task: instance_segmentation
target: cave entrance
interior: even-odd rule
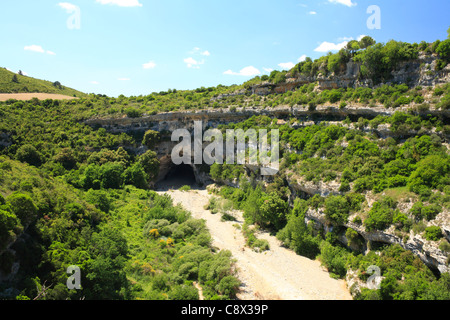
[[[185,164],[175,165],[171,167],[169,171],[161,181],[159,181],[157,185],[158,189],[178,189],[186,185],[193,187],[197,184],[196,178],[193,167]]]

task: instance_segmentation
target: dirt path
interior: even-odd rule
[[[347,300],[352,299],[344,281],[332,279],[319,263],[298,255],[292,251],[280,246],[280,242],[274,237],[266,233],[259,234],[258,237],[269,241],[270,250],[263,253],[258,253],[245,247],[245,240],[240,229],[236,228],[235,224],[243,224],[242,214],[238,213],[238,222],[222,222],[220,213],[213,215],[210,211],[203,209],[211,197],[206,190],[194,190],[186,192],[175,190],[158,192],[169,194],[174,200],[175,204],[179,203],[193,214],[193,218],[204,219],[213,239],[213,245],[222,250],[229,250],[237,261],[238,277],[243,283],[238,298],[244,300],[255,300],[259,299],[270,300]]]

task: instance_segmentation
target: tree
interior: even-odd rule
[[[370,46],[374,45],[376,42],[373,38],[369,36],[365,36],[359,41],[359,45],[361,49],[365,49],[369,47]]]
[[[347,222],[350,209],[349,204],[347,200],[344,196],[329,196],[325,202],[325,214],[328,219],[339,224],[342,224]]]
[[[145,189],[149,188],[148,187],[147,176],[145,172],[141,163],[137,162],[130,167],[125,170],[124,175],[124,183],[127,184],[133,185],[138,188]]]
[[[19,220],[15,214],[0,209],[0,251],[4,250],[11,239],[13,235],[17,235],[21,230],[21,225]]]
[[[90,189],[86,194],[86,200],[90,203],[94,205],[100,210],[108,214],[111,207],[111,202],[108,196],[108,193],[102,190],[96,190]]]
[[[75,167],[77,163],[73,150],[70,148],[63,148],[54,158],[55,162],[60,163],[66,170],[70,170],[74,168]]]
[[[240,285],[240,281],[233,276],[227,276],[223,278],[222,279],[218,286],[218,290],[221,294],[226,295],[231,298],[233,298],[236,294],[238,290]]]
[[[146,146],[151,150],[153,150],[156,146],[156,145],[160,140],[160,133],[156,131],[152,130],[149,130],[145,133],[142,144]]]
[[[16,74],[14,74],[11,81],[14,83],[19,83],[18,79]]]
[[[60,82],[58,81],[57,81],[53,83],[53,86],[59,89],[62,89],[62,86]]]
[[[31,165],[36,166],[40,166],[41,164],[41,156],[34,146],[27,144],[22,146],[17,150],[16,154],[16,158],[18,161],[25,162]]]
[[[160,168],[160,162],[157,157],[157,155],[154,151],[148,150],[148,151],[143,154],[144,155],[139,156],[138,161],[142,166],[147,175],[149,181],[153,181],[158,177]]]
[[[124,169],[122,165],[117,163],[107,163],[101,167],[101,184],[102,188],[109,189],[119,189],[122,187],[123,181],[123,175]]]
[[[313,237],[311,227],[306,224],[305,219],[305,213],[308,209],[308,203],[304,200],[296,199],[292,212],[287,219],[288,221],[286,227],[277,233],[277,238],[287,245],[299,255],[307,257],[314,260],[320,252],[319,244],[321,239]]]
[[[277,229],[280,229],[285,221],[286,217],[286,214],[288,210],[288,206],[287,202],[280,198],[280,196],[275,192],[273,192],[268,195],[263,196],[260,200],[260,218],[258,219],[260,224],[265,223],[269,223]]]
[[[359,42],[356,40],[352,40],[347,43],[346,50],[350,52],[353,56],[355,52],[361,49],[360,46]]]
[[[129,107],[131,108],[127,108],[125,112],[126,112],[127,116],[127,117],[132,118],[138,118],[142,116],[141,110],[140,112],[139,110]]]
[[[442,41],[436,49],[436,53],[438,53],[442,59],[445,59],[446,61],[450,61],[450,39],[444,41]]]
[[[340,65],[340,58],[339,54],[334,54],[330,56],[329,55],[328,62],[328,66],[327,64],[328,71],[335,73],[338,73]]]
[[[411,191],[418,193],[425,187],[433,188],[437,188],[441,185],[448,184],[448,175],[450,167],[447,159],[437,155],[432,155],[423,159],[417,164],[416,169],[411,175],[408,182],[408,185]]]
[[[27,226],[37,218],[38,210],[30,196],[20,193],[12,193],[7,199],[11,207],[12,212],[19,218],[23,226]]]

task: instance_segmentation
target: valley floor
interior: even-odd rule
[[[346,286],[345,281],[332,279],[329,274],[321,265],[319,261],[314,261],[298,255],[291,250],[284,248],[276,238],[267,233],[258,233],[258,238],[267,240],[270,245],[270,250],[262,253],[258,253],[245,246],[245,240],[241,230],[236,225],[242,226],[244,221],[241,212],[234,213],[238,221],[228,222],[221,222],[221,214],[213,214],[204,208],[208,203],[211,196],[206,189],[199,189],[189,191],[169,190],[159,191],[160,194],[168,193],[173,199],[175,204],[180,204],[192,213],[193,217],[197,219],[204,219],[213,239],[213,245],[221,250],[229,250],[235,259],[238,272],[238,277],[243,284],[237,298],[244,300],[351,300],[352,298]]]

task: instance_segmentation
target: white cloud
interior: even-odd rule
[[[45,53],[51,55],[55,55],[57,54],[53,52],[48,50],[44,50],[42,46],[38,45],[31,45],[29,46],[25,46],[24,49],[26,51],[30,51],[40,53]]]
[[[245,76],[247,77],[260,75],[261,73],[258,69],[252,66],[248,66],[240,70],[241,71],[237,73],[232,71],[233,70],[228,70],[223,73],[226,75],[234,75]]]
[[[205,64],[205,60],[203,58],[202,60],[198,60],[192,57],[188,57],[183,60],[186,64],[188,68],[199,69],[201,65]],[[192,50],[188,52],[193,55],[209,57],[212,54],[207,50],[203,50],[198,47],[196,47]]]
[[[337,44],[328,42],[324,41],[326,42],[322,42],[314,51],[319,52],[321,52],[338,51],[345,47],[348,43],[348,41],[345,41]]]
[[[204,56],[209,56],[211,55],[209,51],[208,50],[204,50],[204,51],[200,48],[198,47],[196,47],[188,53],[192,54],[196,54]]]
[[[156,67],[156,63],[153,61],[149,61],[151,62],[145,63],[143,64],[143,68],[146,69],[152,69]]]
[[[277,65],[279,66],[285,70],[289,70],[293,68],[296,65],[292,62],[289,62],[285,63],[281,63]]]
[[[306,60],[307,56],[306,55],[302,55],[302,56],[298,58],[298,62],[302,62]]]
[[[106,4],[115,5],[122,7],[140,7],[144,6],[138,1],[140,0],[96,0],[96,2],[101,4],[104,5]]]
[[[200,65],[204,64],[205,62],[204,60],[200,61],[198,61],[191,57],[184,59],[184,61],[186,64],[188,68],[200,69]]]
[[[357,4],[352,2],[352,0],[327,0],[331,3],[338,4],[346,5],[344,6],[351,7],[356,6]]]
[[[275,70],[271,68],[263,68],[264,71],[270,73]]]
[[[65,10],[69,13],[71,13],[77,10],[78,7],[76,5],[66,2],[60,2],[62,3],[58,3],[58,7],[59,6]]]
[[[26,46],[25,45],[24,50],[29,51],[43,53],[46,51],[41,47],[43,46],[35,45],[29,45],[31,46]]]
[[[318,13],[314,11],[310,11],[309,14],[311,15],[315,15]]]
[[[89,83],[96,85],[98,85],[100,83],[96,81],[92,81]]]

